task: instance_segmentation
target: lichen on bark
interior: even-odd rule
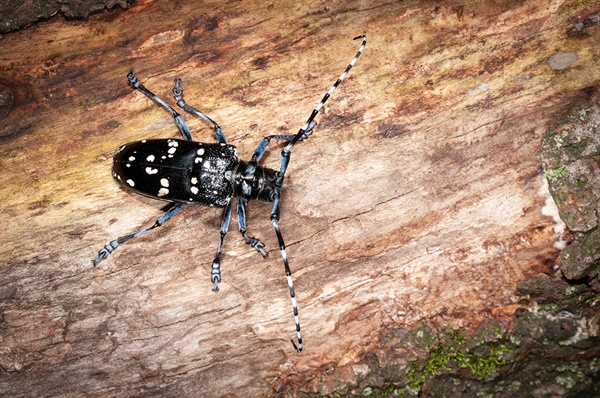
[[[467,333],[462,329],[446,328],[439,330],[432,324],[423,324],[414,329],[389,329],[380,339],[381,345],[375,352],[367,354],[362,358],[366,371],[354,381],[339,382],[340,371],[332,372],[321,379],[322,386],[331,386],[327,394],[307,394],[308,397],[431,397],[459,398],[472,397],[587,397],[600,395],[600,340],[598,336],[598,321],[600,317],[600,297],[586,284],[571,284],[557,274],[552,276],[544,275],[522,282],[516,292],[527,306],[516,311],[510,322],[506,323],[491,319],[479,325],[474,331]]]
[[[567,279],[576,280],[586,277],[595,277],[598,272],[598,262],[600,258],[600,232],[598,228],[598,211],[600,195],[600,119],[599,95],[595,95],[590,101],[578,106],[560,123],[545,134],[542,144],[542,156],[544,171],[550,190],[559,210],[560,217],[574,234],[575,238],[560,256],[561,269]]]

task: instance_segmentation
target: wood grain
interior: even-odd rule
[[[377,351],[383,330],[416,327],[424,321],[471,330],[488,317],[505,323],[520,304],[513,291],[526,278],[551,271],[556,256],[554,222],[543,210],[548,197],[541,172],[540,142],[543,132],[600,81],[598,28],[591,26],[586,36],[570,37],[567,31],[597,8],[596,1],[461,2],[352,2],[200,3],[140,0],[128,11],[117,10],[82,21],[54,19],[0,38],[0,82],[14,99],[0,126],[0,189],[3,231],[0,238],[0,391],[7,396],[262,396],[331,392],[335,368],[355,369],[334,375],[346,383],[362,375],[365,354]],[[131,89],[124,76],[133,68],[141,82],[170,103],[174,77],[182,78],[187,101],[215,119],[246,160],[264,135],[295,133],[356,52],[359,43],[350,39],[363,32],[370,40],[358,63],[328,103],[311,138],[295,146],[284,192],[281,221],[297,292],[306,350],[298,356],[289,342],[295,333],[283,267],[269,218],[270,204],[252,203],[249,207],[248,232],[264,241],[271,255],[265,260],[243,242],[233,222],[225,242],[220,293],[211,292],[210,266],[218,241],[219,209],[188,207],[165,227],[124,245],[94,269],[90,261],[107,241],[153,223],[166,204],[125,192],[110,178],[111,155],[120,144],[145,138],[177,137],[177,131],[168,114]],[[563,70],[553,70],[545,61],[560,51],[576,52],[578,60]],[[196,140],[210,142],[213,134],[205,122],[186,116]],[[272,145],[263,164],[278,168],[280,146]]]

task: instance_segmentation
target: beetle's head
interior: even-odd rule
[[[247,162],[240,161],[234,181],[234,187],[235,195],[250,200],[260,200],[270,202],[274,201],[274,193],[279,172],[271,169],[258,166],[252,162]]]

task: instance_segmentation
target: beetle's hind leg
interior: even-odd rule
[[[143,85],[139,82],[135,76],[133,71],[130,71],[127,76],[128,79],[132,86],[141,92],[150,99],[171,113],[178,128],[181,133],[186,140],[191,141],[192,137],[188,127],[182,117],[169,105],[164,101],[158,97],[149,90]]]
[[[245,210],[246,200],[239,197],[237,207],[238,221],[239,231],[245,239],[246,244],[250,245],[265,258],[268,256],[268,252],[264,248],[264,243],[253,237],[246,234],[246,219]]]
[[[202,112],[186,103],[183,97],[183,90],[181,87],[181,79],[175,79],[175,87],[173,90],[174,97],[177,102],[177,105],[183,109],[187,112],[195,115],[201,118],[209,123],[213,126],[216,138],[218,143],[227,143],[223,132],[220,126],[214,121],[209,117]]]
[[[98,252],[98,257],[92,260],[94,266],[104,259],[110,254],[121,244],[133,238],[137,237],[163,225],[169,220],[180,210],[184,203],[176,203],[164,214],[158,218],[153,226],[143,229],[128,235],[122,236],[112,241]]]

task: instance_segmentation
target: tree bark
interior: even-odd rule
[[[424,2],[278,2],[274,3],[164,2],[141,0],[128,10],[115,10],[79,21],[56,18],[0,38],[0,116],[0,192],[4,230],[0,239],[0,396],[258,396],[351,393],[351,386],[384,385],[372,356],[406,376],[411,363],[427,352],[427,340],[409,344],[403,331],[460,329],[468,336],[492,319],[504,334],[514,326],[514,313],[532,303],[516,295],[517,286],[530,278],[554,274],[557,214],[541,172],[540,148],[542,135],[600,82],[600,48],[596,1]],[[132,68],[143,84],[172,105],[173,78],[181,78],[187,101],[221,124],[229,143],[237,146],[241,159],[248,160],[264,135],[296,133],[354,55],[360,43],[350,39],[364,32],[369,40],[363,54],[317,118],[319,124],[310,138],[295,145],[284,185],[280,223],[292,269],[305,347],[298,355],[288,341],[296,335],[283,264],[269,216],[272,204],[256,202],[248,205],[248,233],[264,241],[271,255],[265,260],[242,240],[234,220],[225,239],[220,292],[211,292],[210,267],[217,248],[221,210],[188,206],[165,226],[126,243],[94,268],[91,262],[101,248],[114,238],[151,225],[164,211],[165,203],[125,192],[111,179],[111,154],[122,144],[147,138],[180,138],[170,115],[130,87],[125,76]],[[214,142],[212,130],[204,121],[184,114],[196,141]],[[282,145],[272,142],[261,164],[278,170]]]

